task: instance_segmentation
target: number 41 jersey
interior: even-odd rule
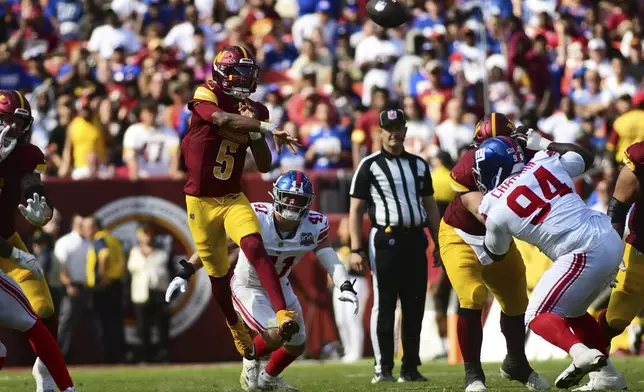
[[[585,169],[583,158],[578,153],[568,152],[562,156],[552,151],[539,151],[519,175],[510,177],[500,185],[485,195],[478,210],[486,221],[486,245],[490,250],[495,241],[504,242],[503,238],[496,237],[512,236],[535,245],[551,259],[555,260],[565,254],[575,251],[591,250],[597,243],[593,243],[596,226],[593,217],[606,218],[604,214],[591,210],[575,192],[572,178],[583,173]]]
[[[287,285],[289,275],[293,266],[297,264],[307,252],[314,250],[324,240],[328,237],[329,227],[327,218],[323,215],[314,211],[309,211],[302,219],[296,232],[289,236],[278,232],[274,218],[274,206],[270,203],[251,203],[260,223],[263,242],[268,254],[275,266],[282,285]],[[236,279],[251,287],[262,287],[257,274],[247,257],[240,251],[239,258],[234,272]]]

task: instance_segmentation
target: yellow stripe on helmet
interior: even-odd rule
[[[241,50],[243,53],[244,58],[249,58],[247,51],[243,46],[238,46]]]
[[[496,113],[492,113],[491,115],[492,123],[492,137],[496,137]]]
[[[20,107],[21,109],[25,109],[25,105],[24,98],[20,92],[18,91],[16,91],[16,93],[20,101]]]

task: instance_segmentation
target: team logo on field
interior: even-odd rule
[[[311,233],[302,233],[300,237],[300,245],[302,246],[306,246],[313,245],[314,243],[313,234]]]

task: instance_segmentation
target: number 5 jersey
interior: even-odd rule
[[[283,286],[288,283],[288,278],[293,266],[297,264],[307,252],[312,251],[317,248],[320,243],[328,237],[329,231],[328,219],[323,215],[314,211],[309,211],[302,219],[296,231],[292,233],[280,233],[277,228],[277,222],[275,222],[274,208],[271,203],[251,203],[260,223],[264,245],[276,268]],[[251,287],[262,287],[256,272],[243,252],[240,252],[238,261],[234,271],[236,281]]]
[[[479,208],[479,212],[485,219],[486,232],[485,245],[492,251],[496,242],[503,243],[511,236],[535,245],[553,261],[567,253],[591,250],[601,242],[601,235],[607,230],[612,230],[609,219],[606,215],[588,208],[581,198],[574,191],[574,184],[572,178],[583,173],[585,169],[583,158],[578,153],[568,152],[563,155],[550,151],[539,151],[519,175],[510,177],[497,187],[485,195]]]

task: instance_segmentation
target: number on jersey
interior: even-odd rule
[[[309,221],[313,224],[317,224],[322,222],[323,220],[323,215],[318,213],[313,212],[309,212],[308,217]]]
[[[253,206],[256,212],[262,213],[264,214],[268,214],[268,209],[266,205],[262,204],[254,204]]]
[[[280,278],[284,277],[293,265],[295,260],[295,256],[289,256],[283,259],[283,264],[282,268],[278,273],[278,274]],[[280,256],[270,256],[271,260],[275,266],[279,260]]]
[[[536,226],[545,220],[551,209],[551,204],[547,201],[542,199],[528,187],[524,185],[520,185],[514,189],[507,199],[507,204],[510,209],[521,218],[527,218],[540,209],[541,211],[532,218],[530,223]],[[558,196],[563,196],[567,194],[572,193],[572,189],[566,184],[561,182],[549,171],[543,167],[539,167],[533,173],[545,198],[551,200]],[[529,203],[524,205],[518,202],[522,195]]]
[[[213,176],[218,179],[223,181],[227,180],[231,177],[233,170],[235,162],[234,156],[230,154],[236,153],[239,144],[226,139],[223,139],[221,143],[217,154],[216,161],[219,164],[213,168]]]

